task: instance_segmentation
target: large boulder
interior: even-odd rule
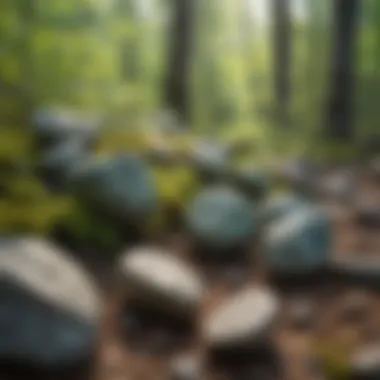
[[[1,295],[0,304],[0,359],[17,361],[23,364],[38,367],[42,369],[65,368],[70,367],[88,359],[92,356],[96,335],[96,329],[100,313],[98,294],[90,279],[76,263],[53,245],[35,237],[0,239],[0,291]]]
[[[231,249],[243,245],[248,242],[255,232],[255,207],[241,194],[232,188],[225,186],[215,186],[206,189],[197,195],[195,199],[190,205],[187,210],[186,217],[186,221],[189,231],[198,242],[208,247],[215,249]]]
[[[178,258],[163,250],[152,247],[139,247],[125,253],[120,260],[120,266],[121,272],[127,291],[137,300],[155,309],[160,309],[187,318],[193,318],[202,299],[203,293],[203,289],[202,284],[196,272],[188,265]]]
[[[280,219],[269,226],[265,239],[265,246],[266,260],[271,271],[286,275],[299,274],[304,274],[317,271],[326,264],[332,249],[332,228],[330,218],[318,208],[311,207],[307,208],[305,207]]]
[[[149,169],[142,160],[135,156],[127,154],[120,154],[112,157],[100,157],[89,160],[79,167],[71,177],[71,181],[75,193],[81,198],[86,200],[108,214],[126,220],[133,222],[144,220],[148,217],[155,211],[157,200],[157,196],[154,182],[150,174]]]

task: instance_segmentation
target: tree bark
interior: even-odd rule
[[[189,88],[188,84],[193,40],[193,33],[195,18],[195,12],[196,0],[172,0],[172,25],[169,29],[169,50],[167,66],[167,76],[164,88],[164,97],[167,107],[176,112],[181,122],[186,123],[189,119],[190,106],[189,101]]]
[[[273,46],[274,50],[273,55],[274,88],[275,108],[275,117],[278,123],[283,124],[287,123],[289,116],[289,107],[291,91],[290,77],[291,63],[291,28],[290,5],[289,0],[272,0],[273,10],[272,8],[273,18]]]
[[[341,140],[350,140],[354,137],[353,120],[353,100],[355,80],[355,65],[356,31],[358,19],[359,4],[359,0],[334,0],[333,7],[333,28],[330,77],[330,93],[328,98],[327,111],[326,134],[329,138]]]

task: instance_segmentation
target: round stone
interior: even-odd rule
[[[332,249],[332,229],[331,222],[327,215],[320,210],[315,208],[303,208],[282,218],[269,226],[265,240],[265,248],[266,260],[270,269],[275,272],[286,274],[303,274],[313,272],[318,270],[326,264]]]
[[[171,376],[172,380],[197,380],[201,377],[202,373],[202,367],[200,358],[194,354],[185,354],[179,355],[174,357],[170,362]]]
[[[0,243],[0,292],[1,296],[0,305],[0,358],[5,359],[17,360],[22,363],[47,368],[68,367],[87,359],[92,355],[96,337],[96,328],[100,314],[100,302],[99,297],[92,281],[78,265],[55,246],[41,239],[31,237],[2,239]]]
[[[156,189],[148,168],[141,159],[132,155],[122,154],[107,158],[99,158],[90,160],[80,167],[72,176],[71,180],[76,194],[89,201],[108,213],[131,221],[140,220],[152,214],[155,210],[157,199]]]
[[[120,260],[120,265],[121,271],[127,290],[140,300],[147,303],[152,307],[162,309],[186,316],[192,316],[196,311],[201,301],[203,293],[203,286],[196,272],[188,265],[178,258],[163,250],[152,247],[139,247],[125,253]]]
[[[263,343],[263,339],[277,316],[279,309],[279,300],[270,290],[259,287],[249,287],[235,294],[221,303],[210,315],[206,320],[203,331],[205,340],[211,346],[217,348],[229,348],[249,346]]]
[[[217,186],[206,189],[199,194],[188,208],[186,214],[186,220],[189,231],[198,241],[212,248],[221,249],[229,249],[245,243],[252,237],[255,231],[255,218],[254,216],[255,208],[243,195],[231,188],[223,186]]]

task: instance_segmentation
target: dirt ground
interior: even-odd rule
[[[339,347],[357,346],[374,341],[380,342],[380,290],[373,287],[365,287],[361,284],[344,282],[334,276],[312,279],[306,282],[290,284],[270,279],[258,260],[249,272],[237,267],[233,270],[217,272],[215,276],[209,276],[207,292],[198,321],[195,321],[190,335],[185,328],[172,324],[168,326],[159,321],[139,320],[136,316],[137,311],[132,308],[126,309],[125,298],[111,270],[97,264],[92,265],[104,293],[104,315],[99,334],[99,342],[89,374],[83,375],[72,373],[65,378],[72,380],[170,380],[170,360],[176,355],[183,353],[194,353],[205,360],[205,370],[200,379],[211,380],[249,380],[321,380],[325,378],[315,360],[315,348],[318,341],[330,345],[339,351]],[[283,313],[274,332],[273,341],[278,353],[278,361],[281,369],[277,372],[272,365],[258,367],[244,365],[231,370],[222,364],[211,364],[207,358],[205,344],[199,337],[198,328],[202,319],[223,297],[250,282],[268,282],[281,296],[283,304]],[[354,199],[348,204],[342,204],[338,201],[327,203],[323,202],[330,210],[336,211],[334,257],[352,253],[356,255],[380,255],[380,235],[378,231],[361,228],[355,223],[353,208]],[[314,303],[314,313],[311,325],[303,328],[294,327],[288,314],[292,300],[300,298]],[[370,297],[369,309],[362,318],[354,320],[345,320],[342,316],[345,300],[359,292]],[[380,187],[365,174],[361,174],[356,199],[372,200],[380,205]],[[7,378],[0,373],[0,378],[6,380],[14,378]],[[121,317],[127,313],[130,320]],[[182,243],[173,241],[174,246]]]

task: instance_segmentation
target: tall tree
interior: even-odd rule
[[[172,0],[172,24],[169,30],[170,35],[168,40],[169,50],[167,68],[167,76],[164,88],[165,93],[164,95],[167,106],[171,109],[177,112],[180,119],[186,122],[189,118],[189,90],[188,86],[190,63],[193,41],[193,31],[196,0]]]
[[[291,73],[291,25],[290,4],[290,0],[272,0],[273,28],[273,46],[274,50],[273,55],[274,90],[275,104],[275,115],[278,122],[282,124],[288,120],[291,88],[291,81],[290,77]]]
[[[355,59],[356,31],[359,18],[358,16],[360,0],[334,0],[333,6],[332,53],[331,51],[330,93],[328,97],[327,112],[326,135],[334,139],[345,140],[351,139],[354,133],[353,126],[353,117],[352,113],[355,76]]]

